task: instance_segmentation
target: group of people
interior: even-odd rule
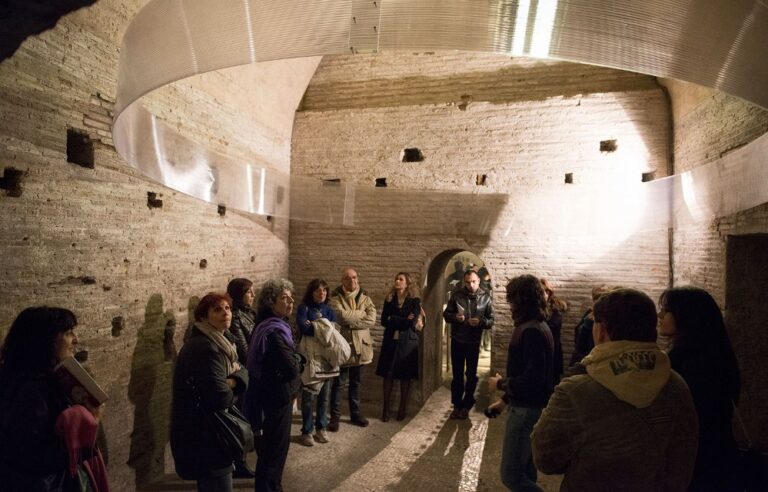
[[[501,402],[493,404],[494,408],[508,407],[500,476],[505,486],[514,491],[539,491],[537,469],[547,474],[564,474],[561,490],[613,491],[618,490],[720,491],[743,490],[738,467],[738,452],[732,429],[733,412],[739,397],[740,379],[736,358],[729,342],[721,312],[710,294],[696,287],[678,287],[665,290],[656,305],[643,291],[626,288],[599,288],[594,291],[594,303],[576,333],[577,351],[584,324],[590,324],[593,347],[559,380],[555,335],[547,322],[551,317],[545,283],[530,274],[513,278],[506,287],[506,298],[510,305],[514,326],[508,350],[506,376],[489,377],[489,388],[504,391]],[[658,335],[670,339],[670,349],[666,353],[657,344]]]
[[[177,472],[182,478],[196,480],[199,491],[230,491],[233,478],[254,478],[256,491],[279,491],[290,442],[293,402],[300,393],[302,421],[299,443],[308,446],[330,442],[328,432],[339,432],[342,395],[346,388],[351,424],[366,427],[370,422],[362,413],[360,396],[362,368],[375,359],[371,332],[377,317],[375,303],[360,286],[357,271],[348,267],[342,272],[341,285],[332,291],[323,279],[314,279],[309,282],[295,314],[295,332],[291,326],[294,309],[294,286],[286,279],[269,280],[262,285],[256,299],[253,283],[245,278],[230,281],[226,294],[210,293],[202,298],[194,312],[195,322],[179,354],[174,375],[171,426],[171,445]],[[395,418],[405,419],[411,379],[418,378],[419,330],[423,327],[424,319],[417,288],[408,272],[399,272],[384,303],[380,321],[385,329],[376,374],[383,378],[382,422],[389,420],[391,395],[395,380],[400,380],[400,402]],[[257,469],[251,473],[242,458],[233,462],[217,452],[211,436],[201,424],[200,412],[217,412],[233,406],[242,409],[256,437]]]
[[[576,331],[576,349],[584,351],[562,379],[563,361],[560,334],[566,304],[556,297],[550,283],[528,274],[513,278],[505,288],[514,326],[508,347],[506,374],[489,377],[489,387],[504,394],[491,408],[507,412],[501,467],[502,482],[512,491],[538,491],[537,472],[564,474],[562,490],[741,490],[737,468],[738,452],[731,425],[740,390],[740,374],[718,305],[706,291],[689,286],[666,289],[656,305],[645,293],[631,288],[598,288],[593,293],[593,304]],[[171,446],[177,472],[182,478],[196,480],[199,491],[230,491],[234,477],[254,477],[256,491],[279,491],[289,446],[293,401],[301,393],[302,426],[300,444],[328,443],[328,433],[339,431],[342,392],[346,387],[351,424],[364,427],[370,423],[360,409],[361,368],[374,360],[371,330],[376,320],[376,305],[360,286],[356,270],[344,269],[340,286],[332,291],[321,278],[310,281],[295,316],[297,334],[290,325],[294,310],[293,285],[285,279],[267,280],[256,295],[251,280],[233,279],[224,293],[205,294],[194,311],[194,322],[179,353],[173,379]],[[96,443],[100,407],[70,402],[54,375],[54,367],[74,354],[77,343],[75,315],[64,308],[35,307],[20,312],[0,348],[0,482],[3,490],[109,490],[105,467]],[[384,302],[381,317],[384,334],[375,374],[383,378],[381,421],[389,421],[394,381],[400,380],[400,399],[395,418],[405,419],[411,381],[419,376],[418,352],[424,315],[417,287],[408,273],[399,272]],[[478,356],[483,333],[494,325],[492,296],[475,271],[467,271],[442,314],[451,327],[453,371],[451,419],[466,419],[475,402]],[[253,473],[242,459],[231,460],[218,451],[200,416],[234,407],[242,409],[256,437],[257,465]],[[658,335],[671,340],[666,353],[657,344]],[[588,325],[592,346],[585,340]]]

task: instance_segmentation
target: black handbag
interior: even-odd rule
[[[233,460],[242,459],[243,456],[254,449],[254,435],[250,424],[240,411],[234,405],[229,408],[207,413],[208,428],[214,440],[214,444],[220,451],[225,456]]]
[[[214,447],[224,456],[234,461],[240,459],[247,453],[254,450],[254,435],[250,423],[243,415],[237,407],[231,405],[229,408],[212,411],[202,406],[202,396],[191,378],[188,382],[197,395],[197,408],[201,421],[201,432],[205,433]]]

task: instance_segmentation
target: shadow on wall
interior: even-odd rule
[[[145,313],[145,323],[138,329],[136,346],[133,354],[128,394],[130,400],[134,405],[134,427],[132,431],[128,464],[135,471],[135,486],[141,486],[163,477],[165,470],[165,449],[169,439],[169,427],[173,366],[176,358],[176,352],[172,342],[173,334],[167,332],[175,330],[176,321],[171,311],[163,312],[163,300],[160,294],[152,294],[147,303]]]

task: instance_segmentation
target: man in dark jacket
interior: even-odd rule
[[[470,410],[475,404],[474,394],[478,381],[477,370],[482,331],[492,328],[494,320],[492,301],[490,293],[480,288],[480,278],[476,271],[467,271],[463,278],[464,286],[452,295],[443,313],[444,320],[451,325],[451,360],[453,377],[451,386],[453,410],[449,417],[453,419],[466,419]],[[463,377],[466,373],[466,383]]]

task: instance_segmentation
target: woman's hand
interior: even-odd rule
[[[415,317],[416,316],[412,313],[408,315],[407,319],[409,320],[413,320]]]

